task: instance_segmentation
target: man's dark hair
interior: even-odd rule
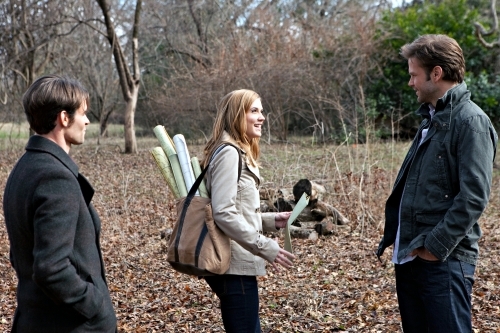
[[[66,111],[69,115],[70,121],[73,121],[74,114],[84,101],[89,105],[89,93],[78,81],[69,78],[56,75],[47,75],[39,78],[29,87],[23,97],[23,105],[26,116],[32,130],[38,134],[46,134],[52,131],[55,127],[58,114],[62,111]]]
[[[441,67],[443,71],[443,80],[460,83],[463,81],[465,72],[465,62],[462,50],[456,40],[445,35],[433,34],[427,34],[419,37],[411,43],[404,45],[401,49],[400,54],[406,59],[417,59],[419,63],[425,70],[429,80],[432,69],[437,66]]]

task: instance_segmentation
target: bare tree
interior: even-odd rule
[[[113,63],[109,61],[112,57],[111,50],[105,52],[107,44],[103,43],[95,32],[88,29],[80,37],[85,37],[77,55],[79,61],[73,61],[65,67],[72,67],[76,73],[81,73],[77,76],[85,85],[89,91],[92,97],[89,109],[90,114],[99,122],[99,131],[98,144],[100,143],[100,139],[107,136],[109,120],[114,112],[123,104],[118,81],[113,70]]]
[[[107,0],[96,0],[102,11],[104,18],[104,22],[106,29],[106,36],[111,46],[123,96],[126,104],[125,108],[124,119],[125,153],[137,153],[137,144],[135,130],[135,114],[137,105],[141,75],[139,64],[139,48],[138,44],[139,32],[139,26],[142,4],[142,0],[137,0],[135,8],[135,13],[132,28],[131,50],[132,56],[132,72],[131,72],[117,35],[116,30],[110,15],[110,5]]]
[[[149,2],[145,14],[149,36],[141,41],[147,56],[142,57],[145,69],[143,80],[147,97],[145,101],[150,111],[145,116],[149,124],[162,123],[170,130],[188,135],[209,134],[217,100],[230,90],[249,87],[261,94],[268,115],[266,125],[278,140],[287,140],[289,129],[301,134],[320,133],[323,139],[336,138],[339,132],[349,134],[357,141],[366,141],[370,133],[364,130],[370,120],[370,106],[365,97],[365,89],[373,75],[380,75],[380,41],[375,40],[375,22],[383,7],[378,0],[341,0],[330,2],[304,1],[219,1],[191,0],[184,2],[166,0],[161,4]]]
[[[16,114],[11,111],[20,109],[20,101],[9,101],[9,97],[17,99],[36,78],[45,72],[49,65],[59,56],[55,49],[59,39],[72,33],[77,25],[68,23],[65,19],[67,9],[72,7],[74,1],[68,1],[61,7],[59,2],[54,0],[43,1],[23,0],[8,0],[0,4],[0,46],[0,88],[2,104],[8,104],[9,116]]]

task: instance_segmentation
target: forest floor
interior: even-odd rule
[[[267,186],[290,187],[302,177],[324,184],[329,194],[324,198],[351,220],[347,226],[338,226],[333,235],[322,236],[316,241],[293,239],[293,246],[297,258],[292,270],[275,272],[268,266],[268,276],[259,278],[262,332],[401,332],[395,289],[394,268],[390,261],[390,248],[383,257],[383,263],[379,262],[374,254],[383,231],[383,208],[408,143],[392,144],[312,147],[307,144],[262,144],[262,175]],[[108,283],[117,314],[120,332],[223,332],[218,301],[204,281],[175,272],[166,261],[166,240],[160,237],[162,231],[172,227],[175,216],[175,203],[147,149],[159,144],[151,139],[141,141],[139,155],[122,155],[120,144],[106,143],[98,146],[93,141],[72,149],[72,156],[96,190],[93,201],[102,219],[101,241],[107,272]],[[480,220],[483,236],[480,241],[481,257],[477,266],[473,294],[473,332],[500,333],[500,267],[498,263],[500,244],[500,174],[496,169],[490,204]],[[2,210],[0,210],[0,332],[9,332],[16,305],[15,297],[17,280],[9,262],[9,246]],[[4,147],[0,152],[0,190],[2,194],[8,174],[23,151],[21,145]],[[201,157],[201,146],[189,146],[191,155]],[[283,234],[278,233],[267,236],[276,237],[283,246]]]

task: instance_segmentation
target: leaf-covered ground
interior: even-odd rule
[[[343,151],[337,147],[314,148],[298,145],[262,146],[263,175],[266,181],[281,186],[290,186],[300,178],[308,178],[323,183],[330,195],[325,199],[333,204],[352,221],[348,226],[338,227],[334,235],[321,237],[316,241],[293,239],[293,245],[297,258],[293,270],[274,272],[269,268],[267,277],[259,277],[261,309],[261,321],[263,332],[401,332],[396,300],[393,267],[386,252],[383,264],[379,263],[373,253],[381,236],[383,225],[383,207],[406,145],[400,144],[394,154],[394,146],[362,151],[363,147],[349,147]],[[162,231],[171,227],[175,216],[174,203],[146,148],[157,145],[153,140],[143,143],[139,155],[123,155],[117,145],[94,146],[91,142],[72,150],[72,156],[97,190],[93,200],[103,222],[102,246],[107,267],[107,276],[121,332],[223,332],[217,300],[203,280],[182,275],[172,270],[166,261],[166,240],[160,237]],[[477,268],[473,296],[473,324],[475,332],[500,332],[500,267],[498,263],[500,244],[499,210],[500,178],[496,173],[490,205],[481,220],[484,235],[481,240],[481,258]],[[8,240],[1,210],[0,221],[0,332],[9,331],[15,307],[16,278],[8,259]],[[7,176],[23,149],[11,149],[0,151],[0,191],[2,195]],[[190,148],[192,155],[200,156],[200,147],[194,146]],[[283,237],[279,233],[268,236],[277,238],[282,245]]]

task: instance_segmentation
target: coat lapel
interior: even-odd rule
[[[26,150],[31,151],[37,151],[50,154],[56,158],[75,175],[80,186],[81,191],[87,205],[88,207],[93,197],[94,191],[92,186],[84,176],[79,173],[79,168],[69,155],[59,146],[55,143],[41,136],[37,135],[30,136],[30,138],[26,147]]]
[[[81,191],[84,197],[87,206],[89,206],[92,199],[93,198],[94,190],[90,183],[88,181],[83,175],[79,174],[77,178],[80,186]]]

